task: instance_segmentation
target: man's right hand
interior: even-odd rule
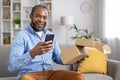
[[[30,51],[31,58],[32,56],[33,58],[37,55],[40,55],[45,53],[54,48],[53,47],[52,41],[47,41],[45,42],[40,42],[31,50]]]

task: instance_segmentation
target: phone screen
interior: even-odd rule
[[[46,41],[52,40],[52,42],[54,38],[54,34],[47,34],[45,40]]]

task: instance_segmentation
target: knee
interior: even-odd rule
[[[21,80],[34,80],[29,74],[25,74],[23,75],[18,79]]]
[[[85,80],[85,78],[83,74],[81,73],[76,73],[76,77],[75,75],[74,80]]]

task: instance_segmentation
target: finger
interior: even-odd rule
[[[53,47],[53,44],[49,43],[51,44],[47,44],[42,47],[44,48],[49,48]]]
[[[50,40],[48,41],[44,42],[47,44],[52,44],[52,40]]]
[[[53,49],[53,45],[51,44],[49,45],[44,46],[44,48],[45,50],[49,49]]]
[[[84,58],[78,60],[77,63],[80,63],[85,60],[85,56]]]
[[[44,48],[42,49],[41,50],[41,51],[43,54],[47,52],[52,49],[54,48]]]

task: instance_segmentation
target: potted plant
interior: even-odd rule
[[[76,25],[74,23],[73,26],[70,28],[72,29],[77,33],[75,35],[70,38],[75,39],[76,39],[76,44],[78,45],[85,46],[89,46],[93,47],[94,46],[98,46],[95,44],[101,44],[99,45],[107,44],[99,38],[94,36],[93,37],[94,31],[90,32],[89,33],[88,29],[78,29]]]
[[[90,32],[89,33],[88,29],[78,29],[76,25],[74,23],[73,26],[70,28],[74,30],[76,34],[75,35],[75,36],[70,37],[73,39],[79,38],[84,39],[90,39],[96,41],[101,41],[101,39],[94,36],[93,37],[94,31]]]
[[[13,21],[15,25],[14,24],[15,28],[19,28],[20,26],[20,19],[18,18],[14,19]]]
[[[107,42],[104,41],[97,37],[93,36],[94,32],[95,31],[89,32],[88,29],[78,29],[76,25],[74,23],[73,26],[70,28],[72,29],[76,32],[75,36],[70,37],[73,39],[76,39],[76,45],[86,46],[90,47],[94,47],[103,52],[107,54],[110,54],[111,53],[111,49],[110,48],[108,44],[107,46]]]

